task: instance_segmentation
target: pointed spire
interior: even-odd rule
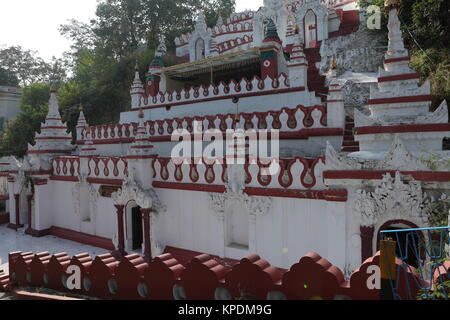
[[[224,24],[223,19],[223,17],[221,16],[219,16],[218,20],[216,25],[218,26],[222,26]]]
[[[136,62],[135,71],[135,76],[130,91],[132,108],[136,108],[140,106],[140,102],[142,97],[145,93],[145,90],[139,74],[138,64]]]
[[[294,39],[294,43],[291,52],[289,64],[298,64],[307,63],[306,61],[306,57],[303,50],[303,45],[299,36],[300,35],[295,35]]]
[[[46,155],[54,155],[71,153],[73,147],[71,143],[72,139],[71,134],[67,132],[67,125],[62,122],[59,110],[57,95],[57,91],[55,87],[52,87],[50,91],[49,110],[45,120],[45,123],[41,124],[40,133],[35,133],[35,145],[29,145],[28,150],[28,154]]]
[[[60,119],[61,117],[59,111],[59,107],[57,99],[57,89],[53,87],[50,91],[49,110],[47,116],[47,118],[56,118]]]
[[[143,111],[141,107],[138,114],[139,122],[135,138],[135,140],[130,148],[129,155],[140,156],[147,156],[151,154],[153,147],[149,141],[150,137],[144,120],[145,116]]]
[[[83,111],[84,111],[82,104],[80,104],[79,111],[80,111],[79,116],[77,123],[77,128],[85,128],[87,126],[87,122]]]
[[[269,18],[265,20],[266,27],[265,32],[265,37],[264,41],[271,41],[275,40],[276,41],[280,41],[279,34],[278,36],[277,28],[273,20],[274,19]]]
[[[196,22],[195,31],[202,32],[206,32],[207,28],[207,25],[205,20],[205,16],[204,12],[200,12],[197,18]]]
[[[400,5],[397,0],[387,0],[385,4],[386,8],[388,11],[389,20],[388,23],[388,38],[389,38],[387,55],[394,57],[403,57],[408,55],[408,53],[404,46],[403,36],[400,28],[401,24],[398,16],[398,12]]]
[[[88,127],[86,127],[84,132],[85,138],[84,145],[81,147],[80,152],[80,156],[84,156],[86,157],[93,156],[97,155],[97,150],[93,142],[92,137],[92,128]]]

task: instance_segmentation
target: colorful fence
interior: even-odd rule
[[[341,270],[316,253],[310,253],[303,257],[287,271],[270,265],[267,261],[256,255],[249,256],[232,266],[223,264],[222,260],[206,254],[199,255],[183,265],[169,253],[157,257],[148,263],[140,255],[134,254],[126,256],[120,262],[109,253],[93,258],[86,254],[77,255],[71,258],[65,253],[50,255],[46,252],[36,254],[19,252],[9,254],[10,286],[44,287],[74,294],[80,294],[105,299],[131,299],[154,300],[181,299],[194,300],[198,299],[219,300],[250,299],[286,299],[290,300],[303,299],[365,299],[374,300],[379,299],[380,290],[377,286],[376,278],[379,267],[379,253],[365,261],[351,276],[349,281],[345,281]],[[65,272],[72,266],[77,266],[81,272],[81,289],[68,290],[67,281],[70,275]],[[399,294],[406,294],[407,283],[403,282]],[[398,266],[403,262],[397,260]]]

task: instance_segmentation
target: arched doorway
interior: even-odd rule
[[[405,231],[403,232],[398,232],[388,233],[384,236],[391,237],[396,243],[396,256],[403,259],[404,262],[411,266],[417,268],[421,266],[426,258],[424,249],[420,247],[419,242],[424,243],[424,234],[420,231],[413,231],[409,232]],[[391,220],[383,224],[379,229],[377,236],[377,242],[376,246],[378,252],[382,236],[381,231],[402,230],[413,229],[420,228],[415,224],[406,220]]]
[[[132,226],[131,224],[132,236],[132,250],[142,250],[143,236],[143,226],[141,214],[141,208],[138,206],[131,208],[131,218]]]
[[[205,41],[201,38],[199,38],[196,42],[195,46],[196,56],[196,61],[201,60],[205,58]]]
[[[317,17],[313,11],[312,10],[308,10],[305,15],[304,18],[304,27],[305,47],[308,48],[312,48],[316,47],[317,43]]]

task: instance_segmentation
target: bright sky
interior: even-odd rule
[[[36,50],[45,59],[49,59],[53,56],[59,57],[64,51],[69,50],[70,43],[63,37],[59,33],[58,29],[60,25],[65,23],[71,19],[76,19],[84,22],[88,22],[90,18],[94,17],[97,0],[10,0],[8,1],[1,1],[0,10],[0,46],[8,46],[19,45],[27,49]],[[242,11],[246,9],[257,9],[262,6],[263,0],[237,0],[237,11]]]

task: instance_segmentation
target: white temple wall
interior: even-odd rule
[[[319,105],[320,101],[314,95],[306,91],[299,91],[297,92],[289,92],[281,94],[275,94],[247,97],[241,98],[238,104],[240,113],[263,112],[273,110],[279,110],[285,107],[292,108],[300,104],[307,106]],[[230,113],[235,114],[237,110],[237,104],[232,103],[231,99],[224,99],[211,102],[198,102],[190,104],[185,104],[172,107],[169,112],[165,107],[146,110],[144,110],[145,119],[159,120],[177,118],[222,114]],[[126,112],[121,113],[120,123],[138,122],[138,110]]]
[[[345,255],[341,255],[345,249],[346,243],[345,222],[346,224],[345,203],[331,202],[320,200],[285,198],[273,198],[272,207],[264,216],[257,215],[255,224],[256,230],[255,240],[251,238],[253,233],[249,232],[249,243],[254,242],[255,250],[234,249],[239,257],[230,257],[239,259],[250,253],[256,253],[276,266],[287,268],[308,252],[314,251],[325,257],[339,267],[343,267],[345,263]],[[223,256],[224,248],[228,258],[233,255],[233,248],[229,247],[227,243],[227,234],[223,237],[223,226],[217,213],[212,210],[209,205],[208,193],[203,192],[156,189],[161,200],[167,207],[167,211],[160,214],[156,217],[155,238],[162,246],[171,246]],[[225,216],[225,223],[229,222],[228,212]],[[230,227],[228,223],[226,230]]]
[[[299,258],[310,252],[317,252],[338,267],[342,267],[345,263],[342,253],[345,249],[345,203],[328,202],[320,200],[285,198],[273,198],[272,208],[267,215],[257,218],[256,224],[257,228],[257,253],[272,264],[277,266],[286,268],[299,261]]]
[[[44,185],[35,186],[35,193],[34,197],[35,201],[34,218],[35,218],[34,225],[36,230],[45,230],[50,228],[53,224],[53,217],[57,211],[56,212],[55,207],[59,203],[68,202],[62,198],[53,198],[54,194],[54,189],[50,180],[49,183]],[[71,194],[67,199],[72,199]]]
[[[116,231],[116,211],[110,198],[103,198],[99,196],[96,202],[96,210],[90,212],[90,220],[83,221],[82,217],[75,212],[76,200],[73,190],[75,183],[71,182],[55,181],[49,181],[48,191],[45,195],[51,197],[52,201],[42,201],[42,198],[39,198],[39,205],[41,209],[38,215],[42,225],[46,224],[46,227],[39,226],[38,230],[48,229],[52,226],[58,227],[111,239]],[[80,198],[80,202],[89,202],[89,199]],[[46,203],[51,203],[50,207],[46,208]],[[99,185],[94,185],[97,190]],[[45,208],[49,211],[41,210]]]
[[[215,213],[210,209],[208,199],[209,195],[205,192],[198,192],[182,190],[156,189],[162,203],[166,205],[167,210],[157,215],[155,222],[154,232],[156,241],[162,244],[162,246],[170,246],[218,255],[222,255],[220,250],[223,240],[217,235],[221,233],[219,220]]]

